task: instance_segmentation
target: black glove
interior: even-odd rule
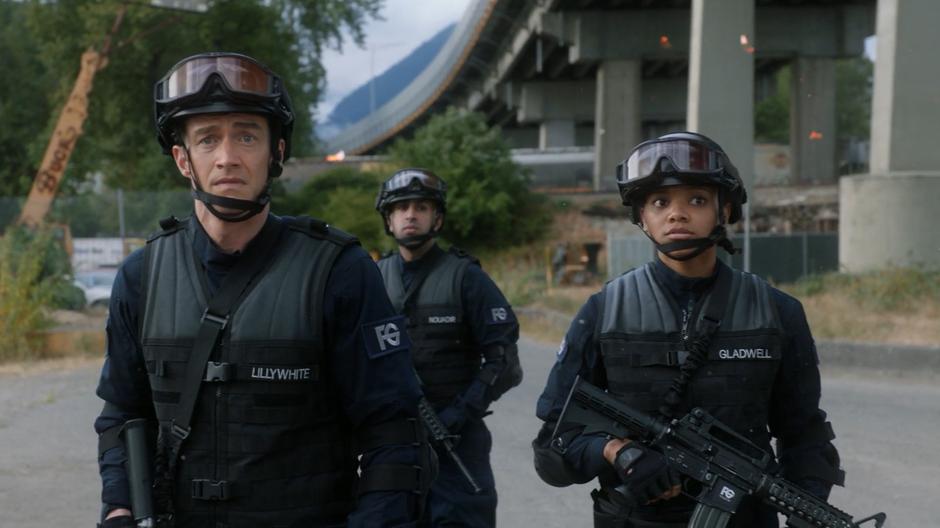
[[[614,467],[624,483],[623,490],[625,495],[637,505],[645,504],[661,496],[675,486],[681,484],[678,472],[672,468],[667,459],[657,452],[643,447],[635,443],[629,443],[618,451],[614,463]]]
[[[468,417],[466,412],[462,406],[455,405],[451,405],[441,410],[438,414],[439,419],[447,429],[450,434],[455,435],[459,435],[467,421]]]
[[[113,517],[100,523],[100,528],[137,528],[133,516],[128,515]]]

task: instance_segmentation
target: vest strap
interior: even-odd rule
[[[628,366],[633,367],[662,366],[674,367],[684,364],[690,353],[686,350],[668,349],[662,350],[651,351],[644,353],[632,353],[627,359]]]
[[[192,479],[191,484],[191,497],[196,500],[221,501],[225,501],[235,498],[237,486],[232,482],[222,480],[200,479]]]
[[[209,361],[206,366],[205,373],[202,381],[211,383],[237,381],[288,382],[307,382],[319,380],[319,365],[241,365],[230,363]]]
[[[378,491],[408,491],[420,494],[420,488],[422,467],[417,466],[382,464],[369,467],[362,473],[358,487],[358,495]]]
[[[115,447],[123,446],[123,443],[120,438],[120,434],[123,429],[123,424],[121,425],[117,425],[103,431],[98,438],[98,453],[99,459],[107,451]]]
[[[362,430],[358,437],[358,452],[364,453],[385,445],[406,445],[419,446],[423,437],[420,424],[413,417],[409,419],[385,422]]]
[[[208,360],[228,322],[229,314],[252,280],[267,264],[282,232],[282,224],[268,220],[259,234],[259,245],[240,259],[223,281],[216,293],[209,302],[203,314],[193,349],[188,361],[179,405],[175,407],[170,419],[170,441],[168,457],[169,469],[174,468],[183,442],[190,434],[192,416],[200,387],[203,381]]]

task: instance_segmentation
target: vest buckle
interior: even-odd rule
[[[219,481],[208,479],[194,479],[191,481],[192,487],[192,498],[198,500],[223,501],[231,498],[231,490],[228,482],[223,480]]]
[[[184,441],[190,434],[191,428],[187,427],[185,428],[177,424],[174,419],[171,425],[170,429],[171,435],[175,438],[180,442]]]
[[[216,315],[209,312],[208,308],[206,308],[200,320],[203,322],[208,321],[214,323],[219,326],[219,330],[223,330],[227,325],[229,319],[228,315],[221,317]]]
[[[686,350],[677,350],[669,356],[669,366],[682,366],[686,361],[690,354],[690,352]]]
[[[232,379],[232,365],[228,363],[210,361],[207,364],[203,381],[208,382],[225,382]]]

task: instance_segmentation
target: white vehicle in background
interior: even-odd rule
[[[84,292],[87,307],[100,308],[107,308],[110,300],[112,286],[116,276],[117,269],[98,269],[100,270],[84,271],[75,273],[74,284]]]

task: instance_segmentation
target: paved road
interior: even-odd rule
[[[97,515],[99,487],[95,458],[96,442],[90,426],[101,405],[93,394],[99,365],[88,363],[73,368],[23,376],[0,374],[0,527],[45,528],[52,526],[92,526]],[[940,388],[900,381],[826,376],[824,383],[824,403],[839,435],[838,443],[848,475],[848,488],[835,490],[831,502],[859,517],[882,509],[889,514],[889,527],[897,528],[940,526],[940,502],[934,497],[940,489],[940,457],[936,453],[936,439],[940,437]],[[510,527],[591,527],[588,486],[555,489],[542,483],[532,469],[530,441],[539,427],[532,409],[554,359],[554,347],[524,340],[521,353],[527,379],[497,403],[489,423],[494,432],[493,462],[500,494],[499,524]]]

